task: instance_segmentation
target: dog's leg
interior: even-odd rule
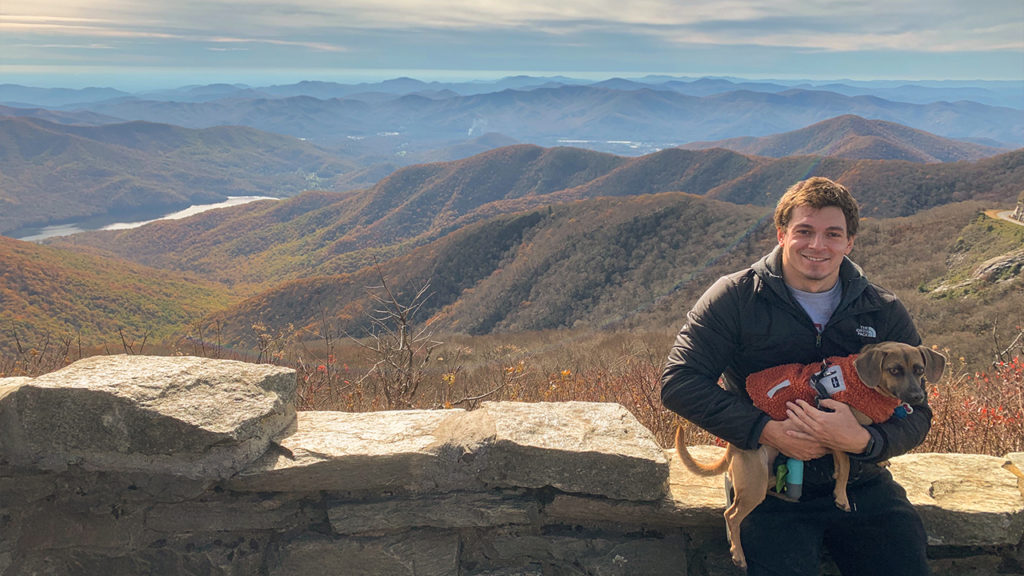
[[[734,500],[724,514],[730,542],[730,550],[734,563],[741,568],[746,568],[745,555],[742,548],[740,525],[745,517],[749,515],[765,498],[770,482],[770,466],[778,452],[765,446],[755,451],[736,450],[730,462],[729,475],[734,487]]]
[[[843,452],[836,449],[833,454],[835,473],[835,484],[834,493],[835,505],[839,508],[847,512],[851,510],[847,493],[847,486],[849,478],[850,468],[849,456]]]

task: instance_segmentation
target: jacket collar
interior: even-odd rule
[[[783,279],[782,264],[782,246],[777,246],[752,266],[753,271],[762,280],[763,284],[772,290],[777,296],[785,301],[791,301],[790,293]],[[840,304],[840,309],[862,293],[869,283],[862,269],[845,255],[839,273],[839,281],[843,288],[843,295]]]

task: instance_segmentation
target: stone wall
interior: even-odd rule
[[[109,356],[84,359],[60,371],[34,379],[0,379],[0,575],[268,575],[496,576],[555,575],[739,575],[729,562],[724,532],[722,479],[691,477],[626,410],[615,404],[568,403],[548,404],[488,403],[478,410],[416,411],[372,413],[294,412],[294,373],[284,368],[195,358]],[[897,458],[891,469],[921,511],[928,530],[933,567],[938,575],[1021,574],[1024,526],[1024,480],[1011,462],[1024,469],[1024,453],[998,458],[974,455],[921,454]],[[721,449],[696,446],[696,454],[708,460]]]

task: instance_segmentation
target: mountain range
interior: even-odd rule
[[[1024,111],[963,101],[919,104],[890,101],[871,96],[847,96],[831,92],[794,89],[776,93],[741,90],[700,97],[656,89],[618,90],[593,86],[565,85],[553,87],[469,95],[439,95],[405,94],[383,99],[332,98],[324,100],[305,95],[282,98],[249,98],[191,102],[121,99],[82,104],[77,109],[125,120],[164,122],[191,128],[204,128],[220,125],[243,125],[274,133],[285,134],[357,152],[382,138],[393,142],[393,151],[400,145],[417,149],[495,132],[521,141],[550,147],[565,139],[605,147],[621,141],[643,143],[641,152],[698,141],[745,136],[763,136],[797,129],[840,115],[849,114],[899,123],[947,137],[1012,148],[1024,145]]]
[[[512,140],[496,134],[486,134],[454,146],[423,152],[418,157],[436,162],[419,165],[387,182],[383,180],[402,166],[397,163],[374,163],[362,168],[360,160],[298,139],[238,126],[192,129],[140,121],[96,126],[66,125],[25,117],[0,117],[0,232],[16,236],[27,227],[59,223],[90,217],[153,217],[197,203],[214,203],[228,196],[250,195],[288,197],[307,189],[343,191],[371,188],[380,181],[382,195],[414,173],[468,174],[500,165],[486,161],[486,155],[471,162],[443,166],[438,162],[477,155],[513,144]],[[696,156],[669,149],[635,159],[563,146],[526,170],[544,172],[543,186],[562,188],[522,194],[523,198],[504,198],[520,207],[553,199],[533,198],[558,191],[560,198],[631,194],[673,190],[721,196],[732,201],[752,201],[750,186],[776,185],[778,178],[791,178],[818,162],[837,162],[836,175],[851,170],[843,159],[905,160],[915,162],[944,162],[979,159],[1005,153],[1002,149],[948,139],[887,122],[843,115],[793,132],[766,137],[693,144],[688,149],[720,148],[738,151],[742,155],[713,152]],[[653,181],[632,175],[647,170],[652,163],[666,181]],[[573,164],[595,162],[594,172],[574,172]],[[438,188],[464,187],[447,177],[438,181]],[[569,173],[579,180],[570,184],[550,178]],[[798,154],[805,159],[774,162],[763,157],[787,158]],[[615,174],[605,173],[624,164],[634,165]],[[733,186],[711,189],[735,178]],[[590,182],[598,172],[606,179]],[[901,214],[895,208],[879,214]],[[749,184],[737,178],[748,173]]]
[[[710,142],[694,142],[681,147],[687,149],[703,149],[721,147],[745,154],[767,156],[776,158],[809,155],[855,159],[883,159],[930,163],[980,159],[996,155],[1005,151],[999,148],[951,140],[895,123],[868,119],[852,115],[843,115],[791,132],[768,136],[735,138]]]
[[[0,238],[0,328],[36,338],[69,330],[94,339],[121,327],[170,339],[192,326],[214,327],[227,346],[254,347],[254,325],[275,333],[312,334],[325,321],[350,334],[365,330],[382,276],[402,299],[429,287],[421,313],[445,331],[481,334],[557,329],[634,328],[675,323],[700,291],[721,274],[748,264],[774,245],[769,212],[779,196],[791,183],[816,174],[838,180],[853,189],[866,219],[853,256],[906,302],[931,342],[981,347],[992,323],[1020,317],[1023,275],[1011,264],[1003,276],[975,272],[987,262],[1014,255],[1024,243],[1024,227],[992,219],[984,211],[1013,207],[1024,180],[1024,150],[982,144],[1024,131],[1020,110],[969,102],[903,103],[760,83],[737,91],[717,80],[682,82],[699,97],[671,89],[672,79],[651,79],[643,86],[618,78],[596,85],[516,77],[503,91],[459,94],[455,86],[426,86],[406,78],[382,86],[362,86],[340,99],[290,94],[299,89],[329,93],[338,87],[322,84],[267,90],[225,85],[186,88],[193,101],[174,100],[174,91],[144,100],[134,95],[97,98],[86,106],[14,109],[18,115],[0,118],[0,232],[86,216],[166,209],[243,194],[280,197],[119,231],[89,232],[45,241],[44,246]],[[711,127],[707,133],[741,132],[743,138],[710,138],[642,153],[616,154],[583,146],[532,144],[537,134],[569,134],[560,140],[585,140],[607,128],[651,136],[678,132],[680,122]],[[945,136],[898,122],[842,112],[854,104],[942,126]],[[127,109],[162,117],[161,123],[125,117]],[[325,136],[303,140],[296,135],[308,129]],[[792,122],[792,131],[757,132]],[[967,140],[948,137],[958,130],[972,132]],[[394,130],[380,128],[397,120],[409,123]],[[465,122],[488,117],[467,132]],[[714,115],[727,102],[732,113]]]

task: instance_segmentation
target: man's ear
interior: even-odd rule
[[[867,386],[871,388],[875,388],[881,383],[882,364],[886,354],[883,350],[875,348],[873,345],[868,345],[861,350],[854,362],[854,366],[861,381]]]
[[[925,368],[925,377],[929,382],[934,383],[940,379],[944,370],[946,362],[945,356],[930,348],[922,345],[918,347],[921,353]]]
[[[777,227],[777,240],[780,245],[782,245],[784,241],[785,233],[785,228],[781,228]]]

